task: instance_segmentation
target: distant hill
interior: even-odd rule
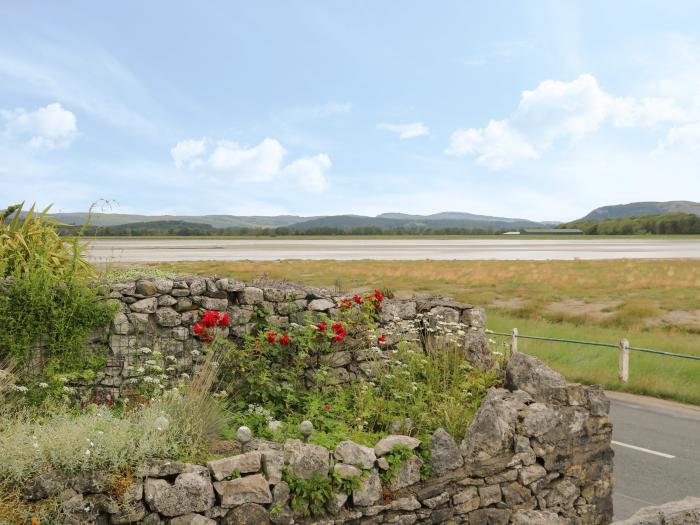
[[[680,213],[686,213],[700,216],[700,203],[688,201],[669,201],[665,202],[638,202],[626,204],[605,206],[596,209],[577,221],[616,219],[616,218],[639,217],[653,215],[662,215]]]
[[[497,217],[460,212],[443,212],[429,215],[413,215],[401,213],[384,213],[377,216],[377,218],[382,218],[406,220],[429,221],[457,220],[466,221],[477,221],[526,224],[534,225],[538,223],[525,219]]]
[[[472,229],[495,230],[541,226],[541,223],[527,220],[489,217],[476,219],[462,217],[457,219],[457,215],[470,216],[470,214],[445,213],[426,216],[393,213],[391,214],[383,214],[376,217],[349,215],[322,217],[294,224],[294,229],[329,228],[350,228],[367,227],[401,229]],[[485,217],[485,216],[472,216],[470,217]]]
[[[136,223],[161,222],[166,221],[170,222],[177,221],[207,225],[217,228],[265,227],[287,226],[310,219],[309,218],[289,215],[271,216],[244,216],[222,215],[203,215],[199,216],[179,215],[144,215],[109,213],[92,213],[91,224],[97,226],[113,226]],[[62,223],[77,225],[86,224],[88,213],[55,213],[49,215]]]

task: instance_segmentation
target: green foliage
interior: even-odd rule
[[[334,497],[333,486],[333,479],[329,476],[324,476],[320,473],[316,472],[309,479],[298,478],[293,475],[287,466],[283,471],[283,480],[288,483],[290,490],[290,505],[293,512],[301,514],[305,516],[321,514],[325,512],[326,504],[332,501]]]
[[[37,213],[34,205],[23,215],[23,203],[9,207],[0,214],[0,279],[11,276],[20,277],[35,270],[37,266],[47,269],[49,273],[60,278],[66,278],[77,272],[89,272],[90,268],[82,256],[83,248],[78,242],[77,238],[67,239],[60,237],[57,231],[59,223],[47,217],[50,206]]]
[[[352,476],[345,478],[343,478],[333,471],[331,475],[333,486],[340,492],[350,496],[354,490],[358,490],[361,486],[362,476]]]
[[[426,481],[430,477],[431,471],[431,467],[430,462],[431,454],[429,446],[429,438],[421,439],[421,444],[417,447],[416,451],[415,451],[417,455],[423,462],[421,466],[420,475],[422,481]]]
[[[649,234],[700,234],[700,216],[686,213],[673,213],[675,214],[653,215],[597,220],[588,220],[576,221],[559,227],[564,228],[578,228],[590,235],[626,235]]]
[[[384,456],[389,466],[387,469],[380,472],[380,477],[383,483],[387,484],[395,482],[402,465],[407,461],[413,457],[413,450],[407,446],[398,444],[394,446],[391,451]]]

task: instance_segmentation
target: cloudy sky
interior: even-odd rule
[[[575,219],[600,205],[646,200],[700,199],[700,1],[502,1],[476,2],[273,0],[222,2],[123,1],[119,2],[0,0],[0,206],[22,200],[53,203],[56,211],[85,211],[96,199],[109,199],[115,212],[198,214],[317,214],[456,211],[555,220]]]

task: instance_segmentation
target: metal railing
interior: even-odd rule
[[[513,328],[512,332],[502,332],[486,329],[486,333],[498,336],[502,336],[511,337],[511,351],[517,351],[517,339],[527,339],[553,342],[585,345],[618,349],[618,378],[624,382],[628,382],[629,378],[629,357],[630,351],[643,353],[647,353],[671,357],[700,361],[700,355],[693,355],[676,353],[647,348],[630,346],[628,339],[622,339],[618,344],[590,341],[527,335],[520,335],[517,328]]]

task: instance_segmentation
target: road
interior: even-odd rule
[[[161,262],[211,260],[335,259],[342,260],[377,259],[390,260],[423,260],[427,259],[446,260],[537,260],[608,259],[700,258],[700,239],[580,239],[512,239],[391,239],[310,239],[236,240],[214,239],[97,239],[90,241],[89,259],[94,262]]]
[[[687,496],[700,496],[700,408],[634,395],[608,392],[611,402],[611,419],[613,423],[613,446],[615,453],[614,465],[616,482],[614,497],[615,519],[626,519],[641,507],[661,504],[681,499]]]

